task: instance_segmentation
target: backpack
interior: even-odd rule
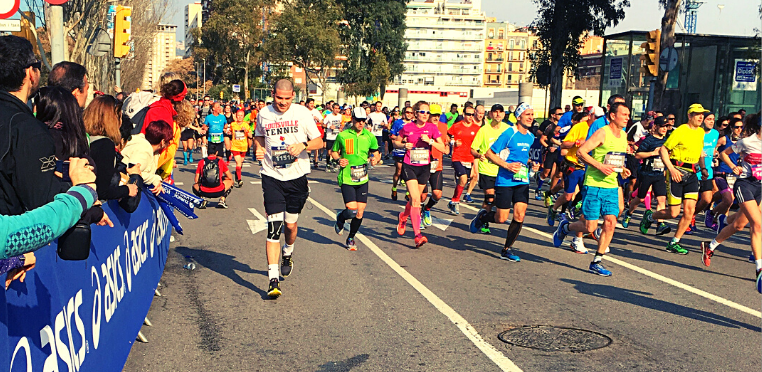
[[[142,129],[145,117],[149,107],[153,103],[159,100],[159,97],[150,92],[143,91],[130,94],[125,100],[123,106],[123,111],[130,119],[133,124],[132,134],[138,134]]]
[[[219,158],[214,159],[210,159],[206,158],[204,161],[204,165],[202,169],[201,176],[199,182],[203,187],[210,188],[214,188],[220,186],[220,175]]]

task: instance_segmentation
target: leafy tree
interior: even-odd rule
[[[596,35],[603,35],[606,27],[617,25],[625,16],[624,9],[630,5],[629,0],[533,0],[539,7],[539,16],[533,23],[542,46],[537,56],[538,69],[543,65],[550,65],[550,107],[561,106],[564,69],[572,73],[579,60],[579,49],[583,35],[591,32]]]

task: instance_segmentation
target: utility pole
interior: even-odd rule
[[[205,57],[203,60],[203,86],[204,98],[206,95],[206,82],[205,67],[206,69]]]
[[[51,53],[51,63],[54,64],[65,60],[65,40],[63,18],[63,10],[62,5],[53,5],[49,5],[50,15],[50,25],[49,23],[50,31]]]

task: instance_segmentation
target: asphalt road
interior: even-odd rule
[[[488,371],[511,370],[536,371],[600,371],[623,370],[652,371],[760,371],[760,297],[754,289],[754,266],[746,260],[749,253],[748,229],[719,248],[710,268],[702,266],[699,242],[715,236],[705,229],[682,240],[691,253],[683,256],[664,251],[671,236],[641,235],[637,230],[638,213],[629,229],[618,228],[604,264],[614,275],[602,278],[586,272],[593,255],[579,255],[552,245],[542,202],[531,200],[523,230],[515,247],[522,262],[514,263],[498,259],[508,226],[492,226],[492,235],[471,234],[466,230],[478,204],[461,205],[461,216],[448,215],[444,198],[433,210],[436,225],[423,230],[430,242],[415,250],[409,223],[407,236],[397,237],[395,221],[404,204],[403,189],[396,203],[389,198],[393,166],[379,166],[371,173],[370,196],[356,252],[347,251],[332,227],[335,213],[344,207],[334,174],[316,170],[310,176],[311,198],[300,217],[292,275],[280,283],[284,294],[278,300],[267,299],[267,268],[264,251],[265,231],[256,232],[264,211],[257,165],[248,161],[244,169],[245,187],[234,190],[228,200],[230,208],[198,210],[199,220],[181,219],[186,235],[175,234],[160,289],[148,315],[154,326],[142,328],[149,343],[135,343],[124,371]],[[590,352],[546,351],[506,344],[497,337],[503,331],[537,325],[575,328],[597,332],[611,339],[610,345]],[[590,339],[566,333],[549,344],[523,338],[541,348],[559,346],[565,341],[578,346]],[[175,179],[189,190],[195,166],[179,166]],[[453,191],[453,173],[446,160],[445,198]],[[189,255],[196,264],[196,270],[184,270]],[[476,187],[474,198],[481,202],[481,191]],[[595,242],[587,239],[585,245],[594,250]]]

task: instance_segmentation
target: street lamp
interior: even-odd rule
[[[206,66],[205,61],[205,57],[203,60],[203,81],[204,87],[203,85],[204,98],[206,95],[206,86],[205,69]]]

